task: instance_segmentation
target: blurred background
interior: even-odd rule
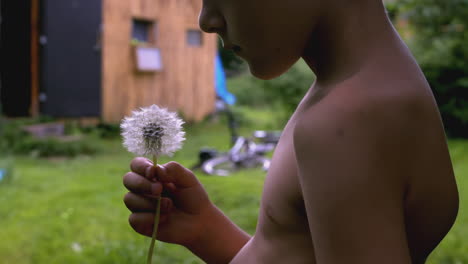
[[[236,223],[251,234],[255,231],[260,197],[265,174],[262,168],[242,168],[230,173],[229,177],[219,177],[199,168],[200,164],[229,150],[237,137],[259,140],[251,135],[257,130],[276,131],[281,129],[315,78],[302,60],[276,80],[262,81],[251,77],[245,64],[232,53],[222,50],[216,36],[202,33],[197,23],[201,0],[168,1],[162,0],[27,0],[21,1],[1,0],[0,27],[1,43],[0,62],[0,263],[143,263],[150,240],[137,234],[129,226],[127,220],[129,213],[122,201],[125,192],[121,177],[129,170],[128,165],[133,156],[121,146],[119,121],[139,107],[157,104],[179,112],[186,122],[187,141],[182,149],[172,159],[194,169],[214,202]],[[443,118],[460,193],[461,205],[458,219],[451,231],[429,258],[429,264],[468,264],[468,57],[468,0],[390,0],[385,2],[391,20],[413,52],[431,85]],[[203,263],[181,246],[159,243],[156,249],[156,259],[161,263]],[[261,154],[268,158],[271,153]]]

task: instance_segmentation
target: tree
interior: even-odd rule
[[[439,106],[446,127],[447,135],[454,137],[468,137],[468,0],[401,0],[397,5],[400,19],[406,19],[408,23],[409,37],[408,42],[428,80],[432,88]]]

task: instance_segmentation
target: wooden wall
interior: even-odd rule
[[[188,46],[185,33],[189,29],[198,29],[198,14],[201,7],[201,1],[197,0],[103,0],[103,56],[102,113],[104,121],[111,122],[119,122],[123,117],[139,107],[157,104],[182,113],[186,120],[198,121],[214,110],[215,95],[214,80],[214,63],[216,51],[216,36],[212,34],[202,34],[203,45],[200,47]],[[160,72],[148,73],[140,73],[135,70],[134,56],[131,42],[132,18],[155,21],[158,29],[154,45],[160,49],[164,69]]]

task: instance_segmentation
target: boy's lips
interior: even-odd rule
[[[230,41],[226,41],[224,37],[220,36],[221,40],[222,40],[223,48],[227,50],[230,50],[237,53],[241,51],[243,49],[239,46],[234,44],[229,42]]]
[[[232,44],[225,44],[224,47],[224,49],[231,50],[236,53],[240,52],[243,49],[240,46]]]

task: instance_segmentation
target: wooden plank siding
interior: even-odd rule
[[[118,122],[126,115],[130,114],[132,110],[155,103],[175,111],[180,111],[187,121],[198,121],[214,110],[215,95],[214,80],[214,63],[216,51],[216,36],[212,34],[203,34],[202,47],[188,46],[186,38],[188,29],[198,29],[198,14],[202,2],[198,0],[103,0],[103,40],[102,119],[107,122]],[[137,72],[135,66],[134,49],[131,42],[132,19],[142,19],[156,22],[157,34],[152,45],[160,49],[162,60],[163,70],[159,72],[145,73]]]
[[[40,80],[39,63],[39,4],[39,0],[31,0],[31,29],[30,60],[31,88],[31,101],[30,105],[29,114],[33,117],[37,117],[39,114],[39,84]]]

